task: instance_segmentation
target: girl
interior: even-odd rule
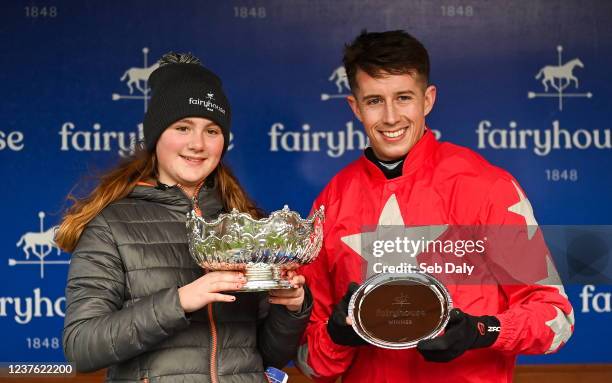
[[[144,119],[145,147],[132,159],[103,176],[100,183],[87,198],[76,202],[66,214],[56,237],[57,243],[72,256],[66,293],[67,303],[63,341],[64,351],[68,360],[75,362],[77,370],[85,372],[107,367],[107,381],[180,382],[265,382],[264,366],[283,367],[296,353],[299,340],[310,315],[312,300],[304,285],[304,278],[293,273],[287,274],[294,288],[263,293],[230,294],[246,284],[243,273],[228,271],[209,272],[202,276],[202,271],[189,255],[185,223],[187,212],[194,208],[208,220],[234,208],[258,217],[260,213],[221,160],[229,144],[231,112],[219,78],[191,55],[170,53],[161,58],[160,67],[151,74],[152,97]]]

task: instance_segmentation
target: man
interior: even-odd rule
[[[362,123],[371,145],[360,158],[348,166],[333,178],[314,203],[314,208],[325,205],[324,244],[318,258],[302,270],[313,293],[315,304],[299,355],[298,367],[317,382],[333,382],[342,376],[342,382],[511,382],[516,355],[554,352],[567,341],[573,330],[573,310],[560,285],[552,287],[552,275],[544,275],[539,284],[505,285],[499,284],[447,286],[452,296],[454,309],[444,333],[436,339],[420,341],[416,349],[389,350],[369,345],[354,332],[347,318],[348,301],[363,277],[357,237],[369,227],[392,222],[409,225],[519,225],[524,228],[535,221],[531,207],[517,181],[507,172],[490,164],[471,150],[447,143],[439,143],[425,124],[425,117],[433,109],[437,89],[429,83],[429,60],[427,50],[415,38],[401,30],[381,33],[363,33],[345,48],[344,63],[352,92],[347,101],[355,115]],[[547,255],[530,261],[535,269],[557,274]],[[536,236],[528,229],[523,242],[541,241],[541,235]]]

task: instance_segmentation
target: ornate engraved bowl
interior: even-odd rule
[[[290,210],[286,204],[282,210],[274,211],[267,218],[255,219],[246,213],[242,213],[235,209],[229,213],[220,215],[216,220],[207,221],[193,211],[188,214],[187,225],[189,248],[192,256],[199,265],[208,270],[240,270],[245,272],[247,283],[243,289],[245,291],[257,291],[292,287],[283,277],[283,271],[295,269],[314,260],[322,246],[323,233],[324,207],[322,206],[307,219],[302,219],[298,213]]]

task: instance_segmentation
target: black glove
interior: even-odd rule
[[[427,361],[434,362],[447,362],[452,360],[463,354],[467,350],[472,349],[488,347],[494,343],[499,335],[500,329],[500,322],[495,316],[471,316],[458,309],[452,309],[450,313],[450,318],[443,335],[432,339],[420,341],[417,345],[417,349]]]
[[[335,306],[327,324],[327,330],[333,342],[340,345],[351,346],[359,346],[368,344],[365,340],[358,335],[356,333],[351,326],[346,323],[346,319],[348,315],[348,308],[351,297],[359,287],[358,283],[352,282],[349,285],[346,293],[340,302]]]

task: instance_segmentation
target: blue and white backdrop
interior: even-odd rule
[[[365,28],[374,31],[405,28],[424,42],[432,58],[432,82],[438,86],[438,100],[427,124],[443,139],[467,146],[515,174],[528,194],[540,224],[602,225],[612,223],[611,131],[612,3],[593,0],[539,0],[519,2],[473,0],[413,1],[295,1],[233,0],[208,2],[195,0],[114,2],[41,0],[4,2],[0,7],[0,81],[2,92],[0,128],[1,227],[0,234],[0,324],[2,339],[0,361],[62,361],[61,336],[65,307],[64,288],[70,256],[54,247],[51,234],[67,204],[64,198],[77,182],[83,182],[131,153],[142,132],[142,117],[147,105],[147,68],[167,51],[192,52],[222,77],[233,106],[233,136],[227,159],[251,195],[268,211],[286,204],[306,215],[314,198],[335,173],[359,156],[367,141],[362,129],[344,100],[349,88],[339,75],[342,46]],[[611,285],[569,285],[567,291],[576,311],[576,331],[569,344],[556,355],[521,358],[522,363],[612,363]]]

